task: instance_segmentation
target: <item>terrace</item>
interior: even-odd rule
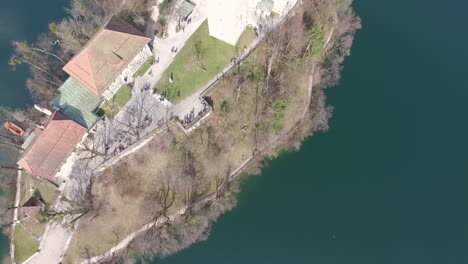
[[[125,105],[131,98],[132,96],[132,87],[126,84],[124,84],[114,96],[111,100],[107,101],[101,108],[104,112],[106,116],[110,117],[114,117]]]

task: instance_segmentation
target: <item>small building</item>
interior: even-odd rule
[[[147,37],[129,24],[114,15],[87,43],[80,52],[78,52],[62,69],[96,95],[102,97],[106,100],[110,100],[115,94],[133,75],[147,60],[152,54],[147,44],[151,39]]]
[[[196,6],[196,4],[188,0],[184,0],[186,1],[183,1],[180,7],[178,8],[177,13],[178,16],[185,21],[185,19],[186,21],[191,14]]]
[[[86,128],[71,120],[60,113],[56,112],[51,117],[43,129],[38,128],[34,131],[35,135],[32,141],[17,162],[18,165],[23,168],[36,177],[52,180],[63,164],[73,151],[76,145],[81,141],[87,130]]]
[[[256,11],[257,15],[264,17],[270,16],[271,13],[273,9],[274,3],[274,1],[272,0],[262,0],[257,3]]]
[[[40,194],[39,190],[35,190],[34,192],[25,203],[22,204],[20,210],[20,214],[24,214],[27,217],[35,217],[44,207],[46,203],[43,199],[41,194]]]

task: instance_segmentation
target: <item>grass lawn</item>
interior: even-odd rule
[[[110,117],[114,117],[126,103],[130,100],[131,96],[131,92],[132,88],[129,85],[125,84],[120,89],[111,100],[106,102],[101,108],[104,110],[105,114],[106,115]]]
[[[108,200],[110,209],[103,209],[95,221],[87,218],[83,218],[77,228],[65,255],[63,262],[65,264],[73,264],[78,263],[85,258],[87,248],[92,250],[91,255],[98,255],[102,254],[117,244],[122,239],[132,232],[136,230],[149,221],[147,217],[142,217],[139,211],[145,202],[143,198],[121,198],[109,187],[103,195]]]
[[[15,258],[17,263],[21,263],[36,252],[37,252],[39,245],[39,241],[35,239],[32,235],[27,232],[21,224],[17,224],[15,228],[15,237],[14,241],[15,245]]]
[[[270,13],[270,17],[275,18],[277,18],[281,16],[279,13],[273,11]]]
[[[26,202],[30,198],[32,194],[31,190],[35,191],[34,190],[38,189],[42,197],[47,204],[53,204],[58,196],[58,191],[55,186],[48,182],[44,180],[40,180],[34,177],[23,170],[22,174],[21,195],[20,203],[22,204]]]
[[[248,48],[255,38],[255,33],[252,27],[250,26],[248,26],[244,31],[240,37],[236,46],[236,49],[239,54],[241,54],[244,50],[244,48]]]
[[[20,196],[20,205],[21,205],[27,201],[31,196],[33,192],[30,190],[35,190],[37,187],[37,183],[35,178],[24,170],[22,172],[22,178]]]
[[[255,35],[252,28],[248,27],[241,36],[236,47],[215,38],[209,36],[207,20],[193,33],[193,34],[187,41],[184,47],[178,53],[172,63],[164,73],[155,87],[158,93],[165,95],[171,102],[176,103],[189,96],[209,82],[220,71],[230,64],[232,58],[237,56],[244,51],[244,46],[248,47],[255,37]],[[198,47],[200,60],[196,59],[196,47]],[[207,71],[203,71],[198,61],[202,61],[201,62]],[[172,75],[172,84],[169,80]]]
[[[148,70],[154,62],[155,60],[154,56],[150,56],[147,60],[137,71],[133,76],[134,78],[136,77],[143,76]]]
[[[28,218],[21,221],[21,224],[38,238],[40,238],[43,234],[45,230],[45,225],[41,223],[35,219],[30,217],[28,217]]]
[[[46,203],[46,204],[53,205],[56,200],[58,196],[59,192],[56,188],[55,186],[54,186],[50,183],[45,181],[41,181],[37,187],[42,197]]]

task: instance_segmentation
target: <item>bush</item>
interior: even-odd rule
[[[279,129],[282,128],[283,124],[284,124],[285,114],[288,104],[288,100],[285,98],[277,98],[273,103],[272,110],[273,108],[274,118],[274,127],[275,129]]]
[[[308,33],[311,40],[311,45],[309,51],[311,56],[315,57],[321,53],[321,50],[325,42],[325,32],[324,25],[319,23],[310,28]]]
[[[228,101],[227,100],[223,100],[223,101],[220,106],[222,112],[224,113],[228,113],[230,112],[229,105]]]

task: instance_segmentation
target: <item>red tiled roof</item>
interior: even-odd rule
[[[80,141],[83,136],[86,132],[87,129],[70,120],[60,113],[56,112],[48,122],[46,126],[43,130],[37,129],[33,132],[36,133],[35,139],[25,151],[17,164],[35,176],[51,180],[59,169],[68,156],[72,153],[75,147]]]
[[[113,16],[104,27],[97,32],[87,43],[79,53],[77,53],[62,69],[94,93],[100,96],[150,40],[149,38],[126,22],[114,16]]]

